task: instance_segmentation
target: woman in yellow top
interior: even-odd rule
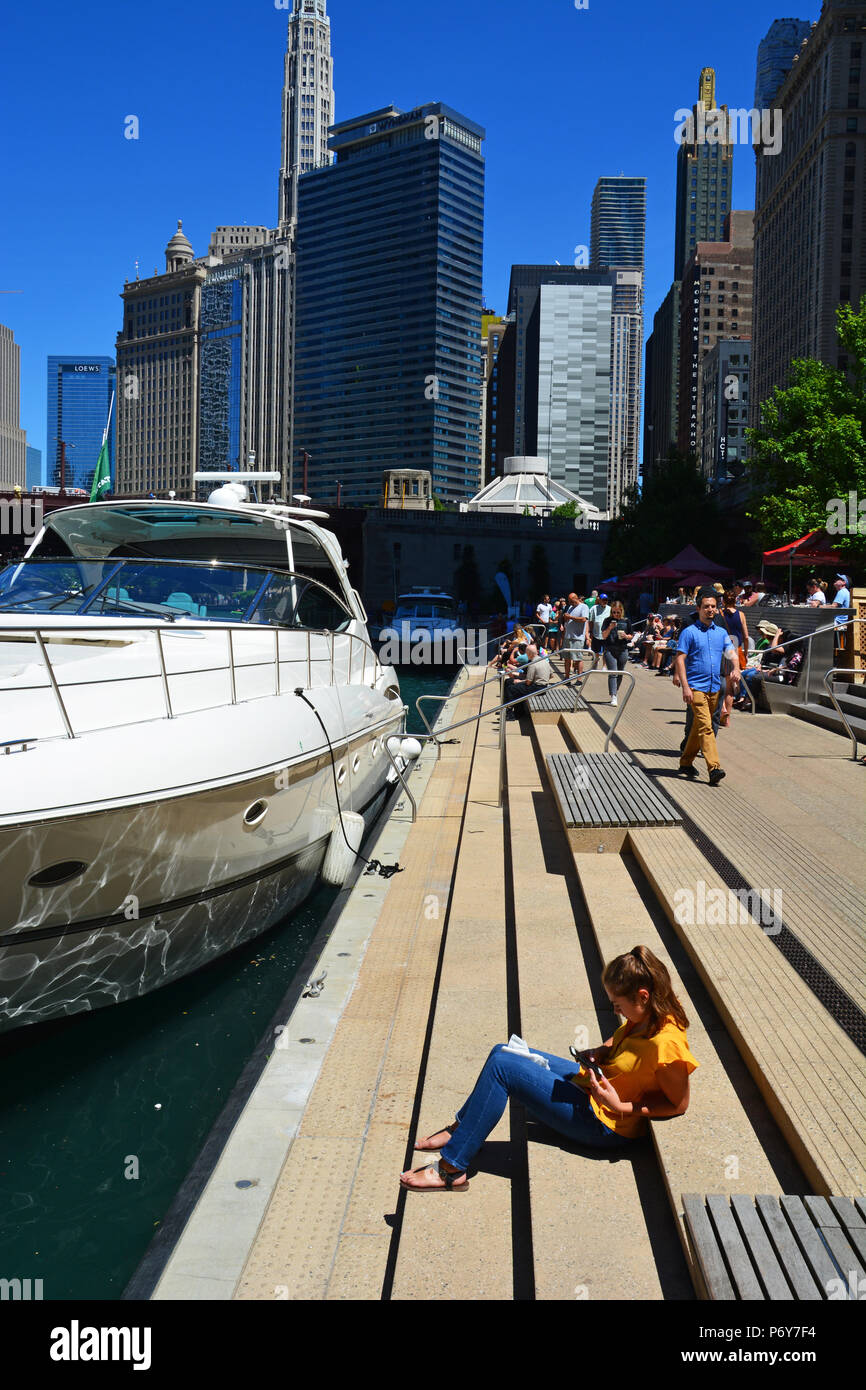
[[[648,1129],[646,1121],[684,1114],[689,1104],[689,1074],[699,1065],[689,1050],[686,1034],[688,1020],[673,990],[668,970],[646,946],[638,946],[607,964],[601,979],[614,1011],[626,1020],[602,1047],[577,1055],[578,1063],[544,1053],[549,1070],[527,1055],[498,1046],[492,1050],[470,1096],[451,1125],[415,1145],[418,1151],[442,1151],[438,1164],[402,1174],[401,1185],[411,1191],[464,1190],[468,1185],[466,1169],[502,1115],[509,1095],[518,1099],[532,1116],[569,1138],[601,1150],[622,1152]]]

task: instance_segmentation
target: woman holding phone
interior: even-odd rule
[[[473,1090],[453,1122],[414,1146],[421,1152],[440,1152],[439,1162],[401,1175],[401,1186],[410,1191],[463,1191],[468,1187],[467,1168],[504,1111],[509,1096],[515,1096],[532,1116],[570,1139],[604,1151],[623,1152],[647,1131],[647,1120],[684,1114],[689,1104],[689,1075],[698,1065],[687,1046],[688,1019],[675,995],[667,969],[646,946],[638,946],[607,964],[601,980],[614,1011],[626,1020],[602,1046],[567,1059],[544,1053],[533,1054],[547,1060],[547,1068],[528,1055],[498,1046],[491,1051]]]

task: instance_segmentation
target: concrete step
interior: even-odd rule
[[[240,1300],[380,1300],[386,1278],[400,1196],[398,1175],[405,1165],[410,1123],[433,996],[469,776],[474,758],[476,731],[472,724],[457,732],[458,743],[444,748],[405,844],[405,872],[393,877],[369,938],[354,990],[337,1018],[334,1034],[233,1294]],[[464,696],[458,701],[455,720],[478,710],[479,698],[461,677]],[[274,1116],[280,1115],[278,1085],[273,1096]]]
[[[841,719],[828,700],[826,707],[823,703],[809,702],[792,706],[789,711],[791,716],[843,735],[847,737],[847,732]],[[850,728],[860,743],[866,743],[866,717],[846,714]]]
[[[422,1093],[416,1138],[435,1132],[450,1121],[470,1092],[490,1048],[508,1039],[507,994],[506,900],[502,811],[496,805],[499,764],[499,733],[488,718],[479,725],[451,897]],[[512,1153],[507,1110],[494,1132],[480,1173],[466,1195],[401,1194],[402,1222],[391,1296],[394,1300],[502,1301],[515,1298],[512,1238]],[[483,708],[493,708],[499,700],[495,682],[485,688]],[[437,1156],[415,1153],[410,1166],[420,1168]],[[489,1172],[486,1165],[491,1152],[497,1161]]]
[[[693,999],[698,984],[687,969],[680,973],[640,895],[626,860],[619,855],[574,853],[575,867],[602,959],[608,961],[640,944],[648,946],[668,967],[675,991],[690,1021],[688,1032],[689,1045],[700,1065],[692,1078],[689,1110],[683,1116],[650,1123],[652,1141],[679,1233],[684,1255],[692,1270],[692,1257],[685,1230],[681,1199],[683,1192],[770,1193],[807,1190],[777,1130],[765,1120],[766,1111],[731,1056],[733,1050],[723,1026],[712,1012],[700,1015]],[[658,837],[678,837],[683,833],[671,827],[650,832]]]
[[[650,828],[629,832],[635,858],[691,959],[809,1183],[809,1191],[822,1195],[863,1193],[866,1189],[863,1136],[866,1131],[866,1059],[771,942],[767,931],[735,900],[682,829],[658,830]],[[690,1191],[716,1191],[712,1185],[691,1185]]]
[[[548,1141],[545,1130],[529,1125],[528,1166],[535,1296],[538,1300],[687,1298],[691,1290],[673,1224],[655,1221],[647,1228],[647,1211],[658,1211],[664,1200],[652,1154],[642,1146],[630,1160],[609,1163],[572,1149],[564,1139]],[[529,763],[526,747],[532,740],[511,726],[508,733],[508,795],[511,855],[514,868],[514,917],[519,981],[521,1034],[533,1047],[565,1057],[571,1041],[585,1046],[608,1035],[613,1023],[598,981],[598,964],[585,915],[575,893],[570,858],[551,799],[542,789],[536,757]],[[564,751],[562,734],[532,722],[546,747]],[[609,1259],[611,1247],[629,1250],[626,1264]]]

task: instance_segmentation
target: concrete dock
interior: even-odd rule
[[[409,781],[420,805],[413,825],[405,797],[365,853],[406,868],[388,881],[361,875],[347,895],[316,972],[329,971],[321,995],[302,999],[275,1035],[273,1051],[158,1281],[155,1299],[473,1300],[690,1299],[695,1286],[680,1204],[683,1192],[861,1195],[866,1192],[864,982],[866,875],[862,766],[851,761],[848,740],[786,716],[735,715],[719,746],[728,778],[717,788],[675,777],[684,705],[670,681],[631,667],[636,682],[610,748],[624,750],[678,808],[682,825],[629,827],[617,853],[570,844],[545,761],[551,753],[602,753],[612,711],[600,676],[586,684],[585,708],[506,724],[506,792],[499,807],[499,715],[465,725],[438,752],[427,747]],[[399,1172],[427,1161],[411,1145],[453,1118],[491,1047],[517,1032],[533,1046],[561,1055],[609,1036],[616,1024],[599,978],[603,962],[641,942],[666,961],[690,1021],[689,1043],[699,1062],[687,1115],[651,1125],[651,1139],[616,1161],[570,1147],[511,1107],[476,1159],[468,1195],[424,1201],[399,1189]],[[778,908],[771,927],[745,912],[726,919],[679,911],[684,890],[702,901],[751,889]],[[458,676],[442,724],[469,718],[497,704],[499,686],[472,669]]]

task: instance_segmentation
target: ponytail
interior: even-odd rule
[[[639,989],[648,990],[649,1025],[647,1031],[647,1037],[653,1037],[670,1017],[684,1031],[690,1025],[681,1004],[673,992],[672,983],[667,968],[646,946],[638,945],[630,952],[617,957],[606,965],[602,974],[602,982],[612,993],[634,1000]]]

